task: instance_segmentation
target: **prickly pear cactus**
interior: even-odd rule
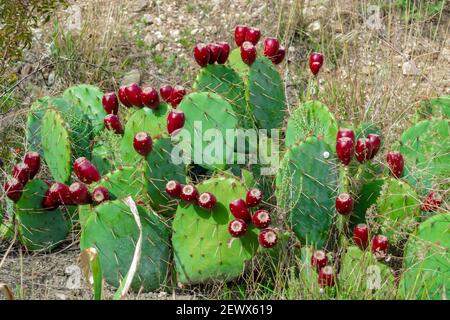
[[[434,117],[439,118],[450,118],[450,95],[449,95],[431,99],[423,102],[419,108],[416,113],[416,120],[417,122],[422,120],[427,119]]]
[[[447,300],[450,294],[450,214],[446,213],[433,216],[420,224],[416,233],[408,239],[405,251],[404,269],[399,286],[399,298],[410,299],[418,299]]]
[[[42,118],[44,115],[49,103],[50,97],[46,96],[46,97],[41,98],[34,102],[31,107],[27,117],[27,129],[26,134],[27,140],[30,146],[30,149],[34,151],[39,152],[41,156],[43,156],[43,152],[41,144],[41,132]]]
[[[404,175],[406,180],[417,189],[422,196],[426,195],[434,187],[444,190],[449,188],[447,179],[450,174],[449,164],[450,162],[450,124],[449,120],[443,120],[433,119],[431,120],[425,120],[418,123],[404,132],[401,138],[399,150],[405,158],[405,171]]]
[[[87,220],[80,239],[81,250],[94,247],[98,250],[104,278],[112,286],[117,287],[128,272],[132,261],[139,235],[139,230],[129,207],[118,200],[103,203],[93,208]],[[147,210],[143,207],[137,206],[142,226],[142,245],[139,265],[132,283],[131,288],[135,291],[143,290],[145,292],[156,290],[164,283],[167,275],[170,254],[169,245],[169,231],[165,223],[153,212]]]
[[[293,111],[287,123],[285,138],[285,143],[287,147],[304,140],[309,136],[313,135],[318,137],[322,137],[325,142],[330,146],[333,151],[335,150],[336,140],[338,129],[337,123],[334,117],[327,107],[318,101],[307,101]]]
[[[417,219],[420,214],[420,202],[416,193],[406,182],[393,178],[388,178],[384,184],[380,195],[377,201],[378,215],[377,220],[381,226],[381,232],[389,238],[392,243],[396,243],[400,240],[404,239],[413,231],[417,224]]]
[[[395,279],[393,274],[389,267],[377,261],[374,255],[369,251],[361,251],[357,246],[349,246],[342,257],[339,275],[339,282],[341,295],[351,299],[391,299],[395,298],[396,290]]]
[[[335,211],[335,205],[334,200],[337,196],[338,182],[337,164],[330,147],[324,140],[314,137],[310,137],[303,142],[292,146],[286,153],[281,163],[276,179],[276,190],[277,204],[285,214],[289,214],[289,221],[294,232],[300,240],[319,248],[325,246],[329,237],[329,231]]]
[[[49,211],[42,208],[42,203],[45,193],[48,188],[45,182],[38,179],[34,179],[27,183],[20,199],[16,204],[16,215],[19,226],[19,238],[21,242],[28,250],[42,250],[47,251],[57,246],[65,239],[69,232],[71,226],[71,222],[67,217],[62,208]]]
[[[239,198],[244,198],[247,191],[243,184],[235,178],[217,177],[204,181],[198,187],[199,192],[211,192],[217,199],[217,204],[212,213],[193,205],[180,203],[177,209],[173,223],[173,233],[172,240],[175,263],[178,279],[182,283],[198,283],[213,279],[228,280],[237,277],[243,273],[246,261],[250,260],[255,254],[258,248],[258,235],[255,229],[250,226],[247,232],[244,236],[231,241],[231,237],[228,231],[228,224],[233,218],[229,210],[229,202]]]
[[[63,94],[63,98],[70,102],[79,112],[87,116],[91,123],[93,130],[94,134],[98,134],[104,127],[104,123],[103,118],[107,115],[105,110],[103,108],[101,100],[102,100],[103,94],[97,87],[91,85],[81,84],[68,88]]]
[[[366,223],[366,212],[371,206],[375,205],[378,198],[381,192],[383,184],[384,184],[384,180],[372,180],[362,186],[357,197],[353,212],[350,217],[350,221],[353,226],[362,223]]]
[[[104,175],[111,171],[116,170],[123,163],[122,156],[122,152],[112,152],[112,150],[120,150],[120,145],[122,137],[109,130],[104,130],[97,136],[95,138],[93,142],[93,147],[91,153],[91,161],[96,168],[97,168],[101,175]]]
[[[249,70],[249,66],[243,62],[241,57],[240,48],[236,48],[230,52],[229,58],[227,62],[228,66],[229,66],[233,69],[243,78],[247,78],[248,76]]]
[[[173,141],[180,142],[187,138],[191,139],[191,144],[193,151],[193,161],[208,169],[225,169],[227,166],[227,159],[232,159],[234,148],[234,140],[232,141],[233,145],[227,144],[227,129],[234,129],[238,127],[238,119],[229,103],[218,95],[214,93],[199,92],[186,95],[178,107],[185,115],[185,124],[183,128],[190,135],[186,138],[184,134],[178,134],[173,137]],[[199,144],[200,141],[202,144],[201,148],[197,148],[194,144]],[[211,136],[209,142],[207,136]],[[224,139],[217,139],[218,136]]]
[[[167,116],[170,111],[168,105],[165,103],[161,103],[158,109],[155,110],[145,107],[133,113],[133,114],[128,120],[124,129],[124,135],[121,142],[120,147],[121,152],[124,163],[129,164],[133,164],[137,162],[142,158],[133,148],[133,140],[135,135],[139,132],[147,132],[151,135],[152,139],[158,139],[162,137],[167,137],[168,135],[166,127],[167,125]]]
[[[252,120],[249,116],[249,113],[247,109],[247,103],[245,97],[245,86],[239,74],[231,68],[223,65],[209,65],[206,67],[201,69],[200,73],[198,74],[195,82],[193,88],[199,91],[204,91],[213,92],[223,97],[232,107],[234,111],[239,117],[241,127],[249,127]]]

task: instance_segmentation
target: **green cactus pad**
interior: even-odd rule
[[[121,199],[130,196],[137,201],[147,201],[146,197],[147,181],[144,173],[144,169],[140,168],[132,167],[122,167],[103,177],[94,187],[98,186],[102,186],[108,189],[112,199]]]
[[[350,218],[350,221],[353,226],[362,223],[366,223],[366,212],[371,206],[375,204],[381,192],[383,184],[384,184],[384,180],[374,180],[370,181],[362,186],[357,197],[353,212]]]
[[[248,78],[248,100],[253,113],[260,126],[266,129],[278,129],[282,127],[285,114],[285,99],[284,86],[280,75],[273,63],[267,57],[258,57],[255,62],[251,65]]]
[[[417,194],[406,182],[393,178],[388,178],[384,184],[380,195],[377,201],[378,215],[377,220],[381,226],[381,232],[388,237],[391,243],[395,243],[407,237],[409,233],[413,231],[416,225],[416,221],[420,213],[420,202]]]
[[[309,136],[314,135],[314,136],[323,137],[324,141],[328,144],[333,151],[335,150],[336,140],[338,129],[337,123],[334,117],[327,107],[318,101],[307,101],[294,110],[289,119],[287,125],[285,139],[285,143],[287,147],[305,139]]]
[[[27,140],[30,146],[30,149],[34,151],[39,152],[42,157],[43,153],[41,142],[41,131],[42,119],[48,106],[48,102],[50,97],[46,96],[37,100],[37,101],[33,103],[28,113],[27,120],[27,129],[26,134]]]
[[[335,200],[338,188],[338,180],[337,163],[328,144],[324,141],[315,137],[310,137],[304,142],[293,146],[286,152],[276,177],[276,191],[277,203],[281,210],[289,215],[289,220],[294,232],[299,239],[309,244],[314,244],[317,248],[324,247],[329,237],[329,231],[335,211]]]
[[[243,78],[247,78],[248,76],[249,70],[249,66],[243,62],[241,57],[240,48],[233,49],[230,53],[227,64],[233,69]]]
[[[218,95],[214,93],[196,92],[185,96],[178,109],[184,112],[185,118],[184,132],[189,133],[192,149],[193,161],[202,166],[208,169],[223,169],[227,167],[226,159],[231,159],[234,148],[234,140],[232,145],[227,144],[226,139],[226,133],[227,129],[235,129],[238,125],[238,120],[230,104]],[[173,137],[173,141],[179,141],[184,139],[183,134],[178,134]],[[219,131],[224,141],[215,139],[219,135],[214,134],[214,129]],[[215,145],[222,151],[222,155],[215,153]],[[207,142],[206,135],[208,133],[212,135],[211,140]],[[201,149],[195,147],[196,143],[200,144],[201,141]],[[203,128],[200,131],[199,125]]]
[[[450,295],[450,214],[446,213],[433,216],[420,224],[416,233],[408,239],[405,251],[404,269],[399,286],[399,297],[409,299],[417,299],[446,300]]]
[[[217,198],[217,205],[212,213],[193,205],[182,203],[178,206],[173,223],[173,233],[172,240],[176,270],[178,275],[178,280],[182,283],[198,283],[213,279],[224,280],[230,280],[243,274],[245,262],[249,260],[254,256],[258,249],[257,232],[253,227],[249,226],[247,233],[243,237],[233,240],[229,246],[231,236],[228,231],[228,224],[233,218],[229,210],[229,203],[236,199],[245,197],[247,191],[240,181],[233,178],[216,177],[205,181],[198,185],[199,192],[211,192]]]
[[[122,163],[122,156],[121,152],[111,152],[114,150],[119,150],[122,137],[109,130],[103,130],[99,135],[95,137],[94,144],[91,154],[91,161],[96,168],[97,168],[101,175],[107,174],[109,172],[118,168]]]
[[[450,95],[446,95],[448,96],[443,96],[425,101],[421,104],[420,108],[416,111],[416,121],[427,119],[434,117],[439,118],[450,118]]]
[[[380,151],[383,144],[383,137],[382,133],[379,129],[374,123],[370,122],[364,122],[356,129],[355,136],[356,140],[362,138],[366,138],[368,134],[378,134],[381,138],[381,142]]]
[[[356,246],[349,246],[341,259],[341,266],[339,274],[339,285],[340,295],[348,299],[391,299],[395,298],[396,291],[395,280],[394,276],[388,266],[378,262],[373,254],[368,251],[362,251]]]
[[[59,209],[48,211],[42,208],[42,203],[45,193],[48,188],[45,182],[35,179],[28,182],[24,188],[23,194],[20,199],[16,204],[16,214],[19,224],[19,229],[20,241],[30,250],[49,250],[57,246],[65,239],[69,232],[71,223],[66,217],[63,211]]]
[[[170,138],[163,138],[154,141],[152,152],[147,156],[146,167],[147,191],[150,197],[150,204],[157,213],[169,213],[174,211],[177,203],[170,198],[165,192],[165,187],[168,181],[175,180],[183,184],[186,182],[186,171],[184,163],[174,164],[171,158],[172,146]]]
[[[123,160],[126,164],[134,164],[143,158],[134,150],[133,143],[134,136],[139,132],[143,131],[149,133],[153,140],[162,137],[167,137],[167,116],[170,111],[168,105],[165,103],[161,103],[158,109],[153,110],[149,108],[145,107],[133,113],[133,115],[129,118],[124,130],[124,134],[120,146],[120,148]]]
[[[71,164],[71,155],[72,157],[70,134],[66,124],[59,112],[54,109],[48,109],[42,119],[42,144],[45,160],[53,177],[56,181],[68,183],[70,179],[72,167]]]
[[[422,196],[426,195],[433,188],[438,188],[442,190],[448,189],[448,184],[447,179],[450,174],[450,169],[448,164],[450,163],[450,125],[449,120],[442,120],[435,119],[431,120],[425,120],[418,123],[404,132],[401,137],[400,150],[405,159],[405,172],[404,176],[407,181],[417,189]]]
[[[223,65],[209,65],[206,67],[201,69],[200,73],[198,74],[195,82],[193,88],[199,91],[204,91],[213,92],[223,97],[233,108],[235,114],[239,115],[242,128],[243,127],[248,127],[251,121],[247,109],[247,103],[245,99],[245,86],[240,76],[232,69]]]
[[[107,114],[102,105],[102,100],[103,94],[98,88],[91,85],[81,84],[67,89],[63,94],[63,98],[71,102],[75,108],[85,115],[91,121],[91,125],[95,134],[98,134],[104,127],[104,118]]]
[[[90,214],[80,238],[80,244],[81,250],[94,247],[98,250],[104,277],[108,284],[118,287],[130,268],[139,234],[139,230],[128,206],[119,200],[115,200],[96,206]],[[140,262],[131,286],[135,292],[141,289],[145,292],[157,290],[166,279],[169,262],[169,231],[165,224],[156,214],[141,207],[137,206],[142,226],[143,239],[141,251]]]

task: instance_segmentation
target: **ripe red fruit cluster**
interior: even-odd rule
[[[421,206],[421,210],[424,212],[433,212],[438,211],[442,203],[442,197],[438,194],[435,192],[430,192],[422,203]]]
[[[318,278],[319,285],[322,287],[331,287],[335,285],[335,275],[333,267],[328,265],[328,258],[324,250],[317,250],[312,253],[311,259],[311,267],[315,268],[319,275]]]
[[[184,126],[185,122],[185,113],[179,110],[174,110],[170,112],[169,113],[167,117],[167,130],[169,134],[171,134],[177,130],[182,128]]]
[[[388,253],[389,242],[387,237],[383,235],[377,235],[372,238],[371,247],[372,251],[375,255],[377,259],[382,259],[386,257]],[[353,234],[353,239],[355,243],[361,250],[365,250],[368,246],[369,242],[369,227],[365,224],[359,224],[354,227]]]
[[[313,75],[317,75],[319,71],[323,64],[324,60],[324,56],[320,53],[315,52],[311,54],[309,60],[309,65],[310,69],[313,74]]]
[[[110,130],[117,134],[123,134],[124,132],[123,127],[119,118],[116,114],[108,114],[108,115],[104,117],[104,125],[107,130]]]
[[[24,157],[24,161],[16,164],[13,168],[12,173],[12,179],[6,182],[4,186],[4,191],[8,198],[15,202],[19,201],[22,194],[23,189],[29,180],[33,179],[39,171],[41,163],[40,156],[37,152],[27,152]]]
[[[188,203],[195,204],[202,208],[206,210],[213,210],[217,203],[216,197],[212,193],[208,192],[199,193],[196,187],[190,184],[186,185],[183,185],[177,181],[171,179],[166,185],[165,191],[173,198],[180,199]]]
[[[353,200],[351,196],[347,193],[342,193],[336,198],[335,203],[336,211],[340,214],[344,215],[348,215],[353,209]]]
[[[265,248],[271,248],[276,245],[278,238],[276,231],[269,227],[271,222],[270,212],[266,210],[258,210],[252,215],[249,208],[256,207],[261,203],[263,196],[262,192],[258,188],[253,188],[247,192],[245,201],[242,199],[236,199],[229,204],[230,211],[235,218],[235,219],[229,222],[228,229],[230,234],[234,237],[244,236],[248,228],[248,224],[251,223],[261,230],[258,239],[261,246]]]
[[[194,57],[199,66],[204,67],[209,64],[213,64],[217,62],[219,64],[225,64],[229,56],[230,50],[230,45],[226,42],[220,42],[216,43],[211,43],[207,44],[201,43],[197,44],[194,50]]]
[[[389,242],[387,237],[383,235],[376,235],[372,240],[372,251],[376,257],[378,259],[382,259],[386,257],[388,252]]]
[[[152,151],[153,142],[151,136],[146,132],[138,132],[134,137],[133,142],[133,146],[136,152],[145,157]]]
[[[272,63],[277,64],[281,63],[284,59],[286,52],[284,47],[280,46],[279,41],[275,38],[271,37],[264,39],[264,43],[263,54],[270,59],[271,59]]]
[[[369,134],[366,138],[362,138],[358,139],[355,144],[355,135],[353,131],[349,129],[345,128],[340,128],[337,135],[336,144],[336,152],[339,159],[344,165],[348,165],[351,161],[354,153],[356,158],[360,163],[364,163],[365,161],[373,159],[379,150],[381,145],[381,139],[379,135],[375,134]]]
[[[396,151],[389,151],[387,155],[387,161],[391,174],[396,178],[400,178],[403,172],[404,166],[404,161],[403,157],[401,153]]]
[[[98,182],[101,178],[101,177],[97,169],[88,159],[84,157],[80,157],[74,161],[74,171],[76,176],[83,182],[87,184],[90,184],[94,182]]]
[[[160,88],[160,94],[163,100],[168,103],[174,108],[178,108],[177,107],[182,100],[185,95],[186,95],[186,91],[184,87],[179,85],[177,85],[173,87],[169,85],[167,85]]]
[[[354,227],[353,234],[353,238],[356,245],[363,250],[367,249],[368,244],[369,234],[369,229],[367,225],[365,224],[359,224]]]
[[[235,42],[238,47],[242,46],[242,45],[246,40],[254,45],[256,45],[260,39],[261,35],[260,29],[241,25],[239,25],[235,27],[234,35],[235,37]]]

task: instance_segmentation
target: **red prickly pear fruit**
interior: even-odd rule
[[[249,190],[246,195],[246,205],[249,207],[254,207],[258,205],[262,200],[263,196],[262,192],[258,189],[256,188],[252,188],[254,189]]]
[[[421,205],[421,210],[424,212],[433,212],[438,211],[442,203],[442,198],[440,195],[435,192],[430,192],[427,196],[426,198]]]
[[[276,64],[280,64],[284,59],[286,54],[286,51],[284,47],[280,47],[276,55],[272,57],[271,58],[272,63],[278,65]]]
[[[381,139],[379,135],[377,134],[370,134],[366,137],[369,141],[371,152],[369,159],[373,159],[378,152],[380,148],[381,144]]]
[[[146,132],[138,132],[134,137],[133,142],[133,146],[136,152],[145,157],[152,151],[153,142],[151,136]]]
[[[97,169],[89,160],[84,157],[79,157],[81,158],[76,159],[74,163],[74,171],[77,177],[83,182],[89,184],[100,181],[101,177]]]
[[[246,34],[249,29],[247,26],[245,26],[239,25],[235,27],[234,36],[235,42],[238,47],[239,47],[245,42]]]
[[[254,46],[256,46],[261,37],[261,33],[259,28],[253,28],[249,27],[245,35],[245,41],[251,42]]]
[[[24,186],[20,180],[16,178],[11,179],[5,183],[4,187],[4,191],[8,198],[14,202],[15,202],[19,201],[20,197],[21,197]]]
[[[401,152],[393,151],[389,151],[387,155],[387,161],[391,174],[396,178],[400,178],[403,172],[404,166],[404,161],[403,156],[399,153]]]
[[[166,189],[166,191],[171,197],[178,198],[180,197],[181,191],[183,186],[178,182],[174,180],[170,180],[166,185],[165,191]]]
[[[274,247],[277,243],[278,239],[278,236],[276,232],[271,228],[267,228],[263,230],[262,229],[258,237],[258,241],[261,246],[265,248],[270,248]]]
[[[270,58],[276,55],[278,52],[280,46],[279,42],[276,38],[272,37],[271,37],[264,39],[263,54],[263,55]]]
[[[231,221],[230,222],[228,226],[228,230],[232,237],[236,237],[235,238],[243,236],[247,231],[247,224],[244,220],[240,219],[235,219]]]
[[[271,221],[270,213],[268,211],[264,210],[258,210],[253,214],[252,218],[252,222],[256,227],[260,229],[264,229],[268,227],[270,225]]]
[[[323,64],[324,58],[322,54],[320,53],[316,53],[316,52],[312,54],[311,55],[309,59],[309,65],[310,69],[313,74],[313,75],[317,75],[317,74],[322,66]]]
[[[233,216],[238,219],[241,219],[247,222],[250,222],[252,218],[246,206],[246,203],[241,199],[236,199],[229,204],[229,208]]]
[[[141,99],[143,104],[147,107],[152,109],[156,109],[159,107],[160,101],[158,91],[154,88],[150,87],[146,87],[148,88],[143,89],[141,95]]]
[[[176,108],[182,100],[186,94],[186,91],[184,87],[182,86],[176,85],[178,86],[173,87],[173,89],[170,96],[170,102],[173,108]]]
[[[335,284],[335,274],[333,268],[330,266],[326,266],[321,269],[320,269],[319,273],[318,282],[321,287],[333,287]]]
[[[133,83],[125,87],[125,93],[128,101],[133,105],[138,107],[142,107],[145,105],[143,105],[141,97],[142,91],[141,87],[137,84]]]
[[[28,165],[26,163],[22,162],[17,164],[13,167],[12,176],[17,179],[24,185],[26,185],[26,184],[30,178],[30,169]]]
[[[102,186],[101,186],[94,188],[92,195],[92,199],[95,204],[99,204],[103,202],[108,201],[110,198],[109,190]]]
[[[218,59],[221,53],[221,46],[215,43],[209,43],[208,46],[208,48],[210,52],[209,64],[214,64]]]
[[[71,197],[73,203],[77,205],[83,205],[91,203],[92,201],[91,195],[87,187],[84,183],[80,182],[75,182],[70,185],[69,189]]]
[[[25,154],[24,161],[28,166],[30,170],[30,179],[33,179],[39,171],[41,163],[41,161],[39,153],[35,152],[29,152]]]
[[[319,272],[322,268],[326,266],[328,262],[328,258],[323,250],[317,250],[315,251],[314,251],[311,257],[311,266],[315,268]]]
[[[169,85],[167,85],[160,88],[160,95],[162,99],[166,102],[170,103],[170,99],[173,89],[173,87]]]
[[[68,186],[62,183],[56,182],[54,182],[48,190],[49,192],[49,196],[53,202],[55,204],[70,205],[74,204],[73,203],[70,190]]]
[[[167,129],[169,134],[171,134],[177,130],[182,128],[184,126],[185,120],[185,116],[183,112],[181,111],[174,110],[169,113],[167,119]]]
[[[204,67],[209,63],[210,57],[210,51],[209,46],[203,43],[198,43],[194,49],[194,57],[196,61],[200,67]]]
[[[371,145],[368,138],[361,138],[356,141],[355,150],[355,154],[356,158],[360,163],[364,163],[366,160],[370,159],[371,151]]]
[[[202,208],[210,210],[214,208],[216,206],[217,202],[217,201],[214,195],[208,192],[203,192],[205,193],[201,193],[198,197],[198,205]]]
[[[180,198],[184,201],[189,203],[193,203],[197,202],[198,194],[198,190],[192,185],[184,185],[182,189],[180,194]]]
[[[230,45],[226,42],[218,42],[217,44],[220,46],[221,50],[220,54],[217,60],[217,63],[220,64],[225,64],[229,56],[230,52]]]
[[[336,209],[338,213],[344,215],[348,215],[353,209],[353,200],[351,196],[347,193],[342,193],[336,198],[335,205]]]
[[[385,258],[388,252],[388,248],[389,244],[388,239],[386,236],[382,235],[376,235],[372,240],[372,251],[378,259],[381,259]]]
[[[124,106],[128,108],[132,107],[132,103],[129,101],[128,100],[126,92],[126,86],[120,86],[118,92],[118,97],[120,101]]]
[[[369,229],[367,225],[365,224],[360,224],[356,225],[353,231],[353,238],[356,245],[363,250],[367,249],[368,244],[369,234]]]
[[[343,128],[339,128],[336,139],[337,140],[344,137],[347,137],[352,139],[353,143],[355,143],[355,136],[354,131],[350,130],[352,129]]]
[[[254,45],[251,42],[245,41],[241,47],[240,49],[241,57],[244,63],[245,63],[248,65],[252,65],[256,59],[256,49]]]
[[[54,198],[50,196],[50,187],[49,187],[46,192],[43,199],[42,203],[42,207],[47,210],[55,210],[60,204],[60,203],[59,199],[54,199]]]
[[[107,130],[110,130],[117,134],[123,134],[124,132],[123,127],[118,116],[114,114],[108,114],[108,115],[104,117],[104,125]]]
[[[102,103],[103,107],[107,114],[117,114],[118,112],[119,105],[118,103],[118,99],[115,93],[114,92],[110,92],[103,95],[102,99]]]
[[[353,156],[354,150],[354,144],[352,139],[347,137],[343,137],[338,139],[337,138],[336,147],[336,152],[339,159],[344,165],[348,165],[350,162]]]

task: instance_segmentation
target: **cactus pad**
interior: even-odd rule
[[[234,148],[234,140],[232,145],[226,144],[226,133],[227,129],[235,129],[238,125],[238,120],[230,104],[218,95],[214,93],[199,92],[187,95],[182,101],[178,108],[185,113],[185,124],[183,129],[190,135],[193,158],[194,162],[208,169],[224,169],[227,165],[226,159],[231,159]],[[213,133],[217,129],[224,141],[219,141],[215,138],[220,135]],[[174,141],[178,141],[177,139],[183,139],[182,135],[178,134],[173,137]],[[208,142],[205,136],[206,132],[212,135],[211,140]],[[214,152],[216,146],[222,150],[222,154]],[[201,143],[201,149],[194,146]]]
[[[309,244],[314,244],[317,248],[324,247],[329,237],[329,231],[335,210],[335,199],[337,195],[338,185],[337,163],[328,144],[322,140],[315,137],[310,137],[305,142],[292,146],[286,153],[281,164],[276,180],[276,189],[277,203],[284,213],[289,213],[289,220],[294,232],[299,239]]]
[[[234,178],[216,177],[205,181],[198,185],[199,192],[211,192],[217,199],[217,205],[211,213],[196,206],[182,203],[178,206],[173,224],[174,232],[172,238],[176,270],[178,275],[178,281],[185,283],[197,283],[212,279],[227,280],[237,277],[243,273],[245,262],[251,259],[258,249],[257,232],[250,226],[245,236],[236,239],[229,244],[231,237],[228,231],[228,224],[233,218],[229,210],[229,203],[236,199],[245,197],[246,189],[239,180]]]
[[[60,209],[56,209],[51,211],[47,211],[42,208],[42,203],[45,193],[48,188],[45,182],[35,179],[27,183],[20,199],[16,204],[16,215],[18,219],[20,240],[29,250],[49,250],[55,247],[65,239],[70,229],[71,223],[66,217],[65,213]]]
[[[27,129],[26,134],[27,140],[30,145],[30,149],[34,151],[39,152],[42,157],[43,153],[41,142],[41,131],[42,119],[48,106],[48,102],[50,97],[46,96],[37,100],[31,107],[27,117]]]
[[[63,94],[63,98],[71,102],[75,108],[85,115],[91,121],[91,125],[95,134],[98,134],[104,128],[104,124],[103,119],[107,115],[105,110],[103,109],[102,102],[103,93],[96,87],[91,85],[81,84],[67,89]]]
[[[307,101],[293,111],[288,121],[286,131],[285,143],[287,147],[305,139],[309,136],[313,135],[319,137],[323,137],[323,139],[332,149],[334,152],[336,143],[336,137],[338,130],[337,122],[327,107],[318,101]]]
[[[139,229],[128,206],[118,200],[102,203],[92,210],[81,235],[80,244],[81,250],[92,247],[98,250],[104,278],[111,286],[118,287],[130,268],[139,234]],[[146,211],[143,207],[137,206],[142,226],[143,239],[141,251],[140,262],[131,286],[134,291],[142,290],[146,292],[157,289],[166,279],[169,261],[169,231],[163,221],[152,212]]]
[[[419,225],[416,234],[410,237],[407,243],[405,251],[404,270],[399,286],[399,294],[401,298],[418,299],[430,299],[435,300],[439,299],[446,300],[450,295],[450,213],[435,215]]]
[[[282,127],[285,114],[285,98],[283,82],[279,73],[271,61],[265,57],[258,57],[255,62],[251,65],[248,78],[248,100],[253,113],[260,126],[261,127],[267,129],[278,129]]]
[[[381,225],[381,232],[389,238],[392,243],[395,243],[400,240],[406,238],[410,232],[414,230],[418,216],[420,215],[420,202],[416,193],[406,182],[393,178],[388,178],[384,184],[380,195],[377,200],[378,216],[378,221]]]
[[[351,225],[356,225],[360,223],[366,223],[366,212],[371,206],[375,204],[381,192],[383,184],[384,184],[384,180],[372,180],[362,186],[359,192],[353,212],[350,218]]]
[[[414,126],[405,131],[402,135],[400,145],[400,151],[403,155],[405,159],[405,179],[412,185],[414,185],[421,195],[425,195],[429,192],[431,188],[447,189],[444,184],[448,184],[446,180],[450,174],[449,164],[450,162],[450,125],[449,120],[440,120],[434,119],[432,120],[425,120],[418,123]]]
[[[450,118],[450,95],[446,95],[448,96],[443,96],[425,101],[421,104],[420,108],[416,111],[416,117],[417,121],[433,117],[444,118]]]
[[[233,69],[243,78],[247,78],[248,76],[249,70],[249,66],[243,62],[241,57],[240,48],[236,48],[231,51],[227,62],[229,66]]]

